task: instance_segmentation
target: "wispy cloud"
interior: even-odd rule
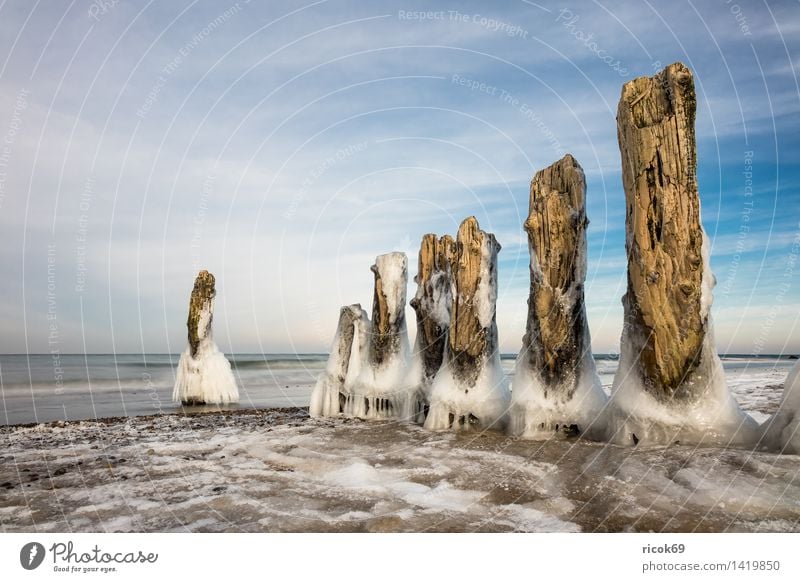
[[[3,351],[48,351],[48,259],[54,257],[59,346],[63,351],[177,351],[183,347],[186,302],[196,270],[204,266],[218,275],[217,338],[226,350],[325,350],[341,303],[372,302],[370,265],[377,253],[406,249],[414,276],[418,240],[425,232],[453,233],[464,216],[473,215],[502,242],[498,315],[503,350],[515,351],[523,334],[528,282],[527,242],[521,227],[528,206],[528,185],[533,173],[570,151],[583,164],[588,182],[589,246],[588,311],[596,348],[613,350],[619,337],[625,279],[624,204],[614,117],[622,83],[679,59],[693,67],[698,91],[697,131],[705,227],[713,239],[713,264],[725,286],[715,304],[719,342],[744,352],[777,300],[774,291],[787,280],[794,286],[782,300],[789,306],[800,276],[785,267],[798,226],[790,211],[800,204],[798,154],[797,14],[786,6],[742,5],[739,19],[724,5],[577,2],[569,7],[572,17],[525,2],[490,6],[480,2],[416,6],[401,2],[229,3],[184,0],[176,3],[116,4],[96,19],[79,3],[56,8],[10,0],[0,10],[0,141],[9,133],[16,97],[25,89],[27,103],[10,144],[0,192],[0,227],[4,232],[0,309],[5,325],[0,347]],[[741,254],[744,151],[753,151],[754,210]],[[766,343],[776,349],[800,350],[790,325],[779,322],[768,330]],[[434,18],[401,18],[400,11],[442,12]]]

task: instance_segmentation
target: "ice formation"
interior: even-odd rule
[[[230,364],[214,343],[212,335],[213,303],[216,292],[214,276],[204,269],[197,276],[191,296],[187,323],[188,333],[188,346],[180,356],[172,400],[186,404],[225,404],[239,401],[238,388]]]
[[[713,338],[710,310],[715,281],[709,267],[707,240],[700,221],[700,205],[696,176],[696,152],[694,128],[696,101],[692,73],[683,65],[677,62],[651,78],[641,77],[623,85],[617,118],[626,202],[626,247],[628,254],[628,287],[623,299],[624,315],[620,363],[614,380],[608,430],[610,440],[627,444],[683,442],[730,445],[753,445],[758,425],[740,410],[728,389]]]
[[[359,304],[341,307],[338,325],[330,355],[325,370],[318,379],[313,390],[310,403],[310,413],[312,417],[335,416],[344,411],[345,395],[345,385],[351,383],[360,370],[361,358],[361,346],[366,340],[369,321],[365,313]]]
[[[800,454],[800,361],[798,361],[791,370],[784,384],[782,399],[778,411],[763,424],[764,433],[762,444],[769,449],[792,454]]]
[[[603,437],[602,419],[607,398],[596,373],[585,309],[583,287],[586,274],[586,245],[585,180],[583,170],[570,154],[536,174],[531,184],[529,216],[524,225],[528,234],[531,276],[527,326],[513,381],[509,431],[513,434],[534,438],[548,438],[555,432]]]
[[[405,315],[407,276],[407,259],[404,253],[395,252],[378,256],[372,268],[375,277],[372,321],[371,323],[358,305],[342,308],[336,337],[326,370],[316,384],[311,401],[311,414],[315,416],[334,416],[339,414],[367,419],[400,418],[414,418],[417,390],[409,376],[409,346]]]
[[[501,248],[493,235],[480,230],[476,218],[468,217],[460,226],[457,237],[455,255],[452,265],[452,283],[449,334],[442,365],[432,382],[430,393],[429,413],[425,421],[425,427],[432,430],[478,428],[502,428],[507,410],[509,394],[500,363],[495,313],[497,294],[497,254]]]
[[[418,387],[417,404],[418,421],[423,422],[429,406],[431,384],[442,364],[449,331],[452,296],[451,265],[455,252],[455,241],[448,235],[439,238],[434,234],[426,234],[421,241],[418,263],[418,273],[415,279],[418,286],[416,294],[410,303],[416,313],[417,327],[417,335],[412,355],[412,365],[410,376]]]

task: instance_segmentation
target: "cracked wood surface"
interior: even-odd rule
[[[422,239],[418,259],[418,273],[415,279],[418,285],[417,295],[409,302],[416,313],[419,352],[423,366],[423,381],[428,382],[435,376],[442,364],[449,330],[449,316],[446,321],[438,316],[446,310],[449,315],[451,296],[451,266],[455,256],[455,241],[448,235],[439,238],[434,234],[425,234]]]
[[[456,241],[456,254],[453,266],[453,278],[454,294],[452,302],[451,321],[448,345],[450,362],[454,375],[467,385],[474,385],[483,367],[486,357],[494,351],[497,342],[495,318],[495,314],[485,327],[481,321],[477,298],[483,269],[496,273],[496,257],[500,247],[493,234],[487,233],[481,230],[475,217],[469,217],[463,221],[459,228]],[[485,281],[485,285],[496,285],[496,276],[494,281]]]
[[[213,300],[215,296],[215,277],[206,270],[202,270],[196,277],[189,304],[189,313],[187,323],[189,343],[192,357],[196,357],[198,348],[201,340],[207,337],[211,329],[212,318],[210,315],[213,311]],[[209,313],[208,321],[201,321],[203,312]]]
[[[623,183],[626,197],[626,247],[628,255],[628,285],[624,300],[626,334],[638,359],[638,366],[645,388],[654,396],[662,400],[690,397],[682,385],[698,363],[706,331],[707,315],[702,312],[701,297],[703,271],[702,234],[696,171],[695,117],[696,99],[692,74],[682,63],[674,63],[653,77],[638,78],[624,85],[617,113],[618,138],[621,154]]]
[[[547,388],[561,390],[567,398],[574,392],[578,379],[578,367],[583,353],[586,322],[583,285],[585,278],[586,230],[588,223],[585,211],[585,179],[583,169],[572,156],[567,154],[564,158],[537,173],[531,183],[529,215],[523,226],[527,232],[531,257],[531,276],[527,326],[523,344],[530,369],[536,371]]]
[[[405,332],[405,292],[396,306],[396,312],[393,313],[390,309],[389,301],[384,288],[384,263],[382,259],[387,255],[381,255],[371,267],[374,277],[374,287],[372,321],[371,333],[369,345],[369,354],[371,363],[379,366],[400,351],[401,334]],[[407,276],[405,270],[402,275],[405,283]]]

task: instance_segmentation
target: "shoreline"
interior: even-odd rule
[[[63,426],[86,422],[115,423],[124,422],[131,419],[153,419],[161,417],[192,417],[216,414],[224,416],[249,415],[257,415],[269,411],[288,413],[292,411],[303,411],[308,418],[309,406],[271,406],[257,407],[244,404],[221,406],[215,405],[207,405],[192,407],[178,407],[172,410],[151,414],[114,415],[95,418],[81,418],[50,420],[39,422],[28,422],[0,424],[0,430],[11,428],[28,428],[38,426]],[[749,390],[750,396],[766,395],[759,404],[758,408],[746,407],[744,402],[737,401],[742,410],[753,417],[760,425],[778,410],[783,392],[783,383],[759,385]]]
[[[122,415],[94,418],[49,421],[8,424],[0,424],[0,433],[5,429],[47,427],[63,427],[79,425],[85,423],[97,423],[108,425],[124,423],[134,419],[145,421],[152,421],[156,419],[168,417],[184,417],[188,418],[203,417],[210,415],[231,416],[261,416],[266,412],[273,412],[281,414],[289,414],[295,412],[304,412],[306,418],[310,418],[308,412],[309,406],[299,407],[238,408],[230,409],[179,411],[164,412],[155,414],[122,416]]]

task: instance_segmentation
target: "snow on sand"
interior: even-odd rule
[[[0,527],[4,531],[649,531],[800,531],[800,465],[796,456],[680,446],[641,449],[562,439],[539,442],[517,440],[498,433],[431,433],[412,425],[391,421],[373,422],[345,419],[309,419],[306,410],[279,410],[144,417],[0,428]]]

